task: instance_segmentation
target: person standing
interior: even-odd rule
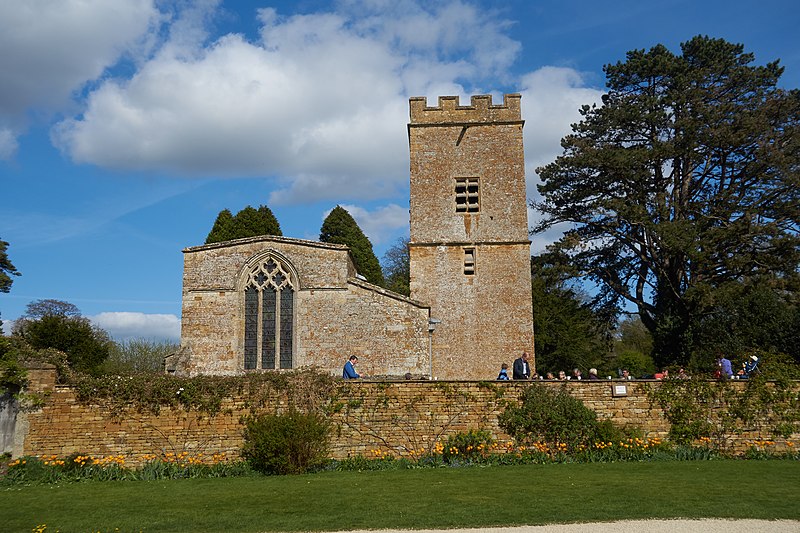
[[[345,364],[343,370],[343,379],[357,379],[361,377],[355,370],[355,366],[358,362],[358,357],[354,355],[350,355],[349,359]]]
[[[529,356],[527,352],[523,351],[521,357],[516,359],[513,364],[513,380],[526,380],[530,379],[531,372],[530,371],[530,366],[528,362],[528,358]]]

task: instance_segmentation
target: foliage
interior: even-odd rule
[[[653,348],[653,340],[651,335],[638,316],[631,316],[621,321],[619,325],[619,333],[617,342],[615,344],[615,350],[619,353],[626,351],[634,351],[649,356]]]
[[[383,270],[385,274],[385,287],[399,294],[406,296],[410,296],[410,258],[408,245],[409,243],[409,238],[400,238],[392,246],[388,248],[383,257]]]
[[[583,118],[561,142],[565,152],[554,162],[540,169],[542,201],[533,206],[545,215],[536,232],[567,222],[573,227],[554,246],[578,271],[600,287],[597,299],[618,306],[623,302],[635,305],[643,322],[654,337],[654,356],[658,365],[688,363],[694,339],[692,321],[705,313],[708,295],[725,283],[762,277],[789,290],[796,286],[800,256],[798,161],[800,154],[800,91],[776,88],[783,69],[777,62],[753,67],[753,54],[745,53],[743,46],[707,37],[696,37],[681,45],[682,55],[675,55],[662,45],[627,53],[626,61],[605,67],[608,90],[601,105],[581,108]]]
[[[600,426],[595,412],[588,408],[579,400],[569,395],[563,387],[556,391],[544,386],[533,384],[525,389],[522,395],[520,404],[509,403],[498,418],[499,426],[520,444],[527,445],[537,442],[544,443],[550,446],[566,446],[565,451],[571,451],[590,444],[601,437],[601,431],[609,431],[609,426]]]
[[[27,383],[28,379],[27,372],[21,362],[25,359],[24,350],[26,349],[31,350],[20,340],[0,335],[0,395],[7,391],[17,394]]]
[[[72,369],[81,372],[96,374],[100,372],[100,366],[108,358],[113,342],[106,332],[92,325],[88,318],[81,316],[79,309],[70,303],[57,300],[38,300],[29,304],[25,315],[14,323],[13,334],[26,342],[33,348],[39,350],[51,348],[64,352],[67,356],[67,362]]]
[[[718,449],[726,449],[728,435],[745,428],[756,431],[760,434],[787,437],[800,430],[800,400],[797,395],[796,383],[785,378],[770,381],[763,372],[748,379],[744,387],[738,387],[729,381],[711,381],[699,379],[671,379],[663,381],[660,386],[650,388],[647,395],[651,402],[661,407],[665,417],[671,424],[670,439],[678,444],[687,444],[706,438]],[[760,353],[763,359],[769,359],[767,355]]]
[[[238,212],[234,218],[234,228],[235,238],[240,238],[264,235],[282,235],[279,223],[268,206],[261,205],[256,209],[248,206]]]
[[[229,209],[223,209],[218,215],[213,226],[206,239],[207,244],[241,238],[269,235],[281,236],[282,232],[279,223],[270,208],[265,205],[261,205],[256,209],[248,205],[234,216]]]
[[[207,236],[205,243],[209,244],[218,242],[222,242],[235,239],[234,222],[233,216],[230,210],[225,207],[217,216],[211,230]]]
[[[609,347],[610,322],[608,316],[594,310],[581,292],[570,284],[568,271],[553,262],[549,255],[531,256],[532,295],[535,353],[538,373],[579,368],[601,367]]]
[[[151,340],[139,338],[113,343],[108,359],[102,365],[101,372],[105,374],[124,374],[140,372],[162,372],[164,367],[164,358],[178,350],[179,345],[172,342]]]
[[[0,481],[0,485],[43,484],[51,484],[87,481],[147,481],[192,478],[216,478],[249,475],[251,472],[246,462],[228,460],[225,454],[191,454],[184,452],[177,454],[167,452],[160,455],[151,454],[143,456],[144,462],[137,467],[128,467],[124,456],[116,455],[96,457],[83,453],[75,453],[63,458],[53,455],[39,457],[25,456],[9,462],[6,475]]]
[[[652,358],[648,355],[638,351],[629,349],[623,351],[616,356],[613,362],[615,367],[612,370],[612,375],[616,375],[616,370],[628,369],[631,376],[637,377],[652,376],[655,372],[655,366]]]
[[[22,318],[33,320],[39,320],[46,317],[53,316],[58,316],[68,318],[78,318],[82,316],[78,307],[71,303],[59,300],[51,299],[40,299],[27,304],[25,313],[22,316]]]
[[[17,276],[21,275],[16,268],[11,262],[7,254],[7,250],[9,243],[0,239],[0,292],[4,293],[8,293],[13,283],[13,279],[9,276]]]
[[[353,217],[343,208],[337,205],[324,220],[320,232],[320,241],[335,244],[343,244],[349,247],[357,271],[365,277],[368,282],[381,286],[385,285],[383,274],[377,258],[374,253],[371,242],[362,231]]]
[[[202,376],[182,377],[160,373],[141,373],[126,375],[109,375],[93,376],[77,373],[70,374],[69,381],[74,386],[79,402],[105,405],[115,416],[122,416],[128,409],[158,413],[162,407],[180,407],[205,413],[213,416],[221,410],[223,399],[239,394],[246,398],[246,407],[252,410],[262,410],[276,392],[283,394],[290,407],[310,411],[323,411],[335,396],[334,379],[329,374],[310,369],[288,372],[273,372],[251,373],[240,376]]]
[[[742,359],[754,349],[786,354],[800,364],[800,304],[797,292],[778,290],[769,280],[757,279],[742,283],[735,282],[725,284],[708,296],[709,303],[704,314],[696,319],[693,326],[696,347],[693,357],[694,366],[710,368],[718,354],[725,354],[729,360]]]
[[[466,432],[460,432],[448,437],[441,448],[442,459],[447,463],[470,461],[475,461],[487,456],[493,449],[495,440],[490,431],[472,429]]]
[[[304,413],[294,410],[281,414],[268,414],[252,415],[247,419],[244,434],[244,441],[241,454],[256,471],[268,474],[297,474],[304,473],[324,463],[328,453],[330,425],[324,417],[317,413]]]

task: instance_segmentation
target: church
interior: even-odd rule
[[[253,371],[277,371],[314,366],[338,376],[349,355],[359,356],[358,372],[377,377],[422,376],[434,379],[493,380],[503,362],[510,364],[523,350],[533,354],[533,330],[528,226],[520,94],[506,94],[501,105],[493,103],[491,95],[473,95],[469,105],[460,105],[458,97],[439,97],[437,106],[428,107],[426,97],[411,98],[408,128],[410,159],[410,298],[371,284],[358,275],[347,246],[275,236],[254,237],[184,248],[181,339],[180,351],[166,359],[168,373],[230,375]]]

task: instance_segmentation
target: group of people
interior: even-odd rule
[[[530,365],[528,352],[524,351],[518,359],[514,359],[511,378],[508,374],[508,365],[504,362],[496,379],[500,381],[515,380],[558,380],[562,381],[571,380],[584,380],[581,370],[577,368],[573,369],[572,373],[569,377],[564,370],[558,371],[558,378],[551,372],[547,372],[544,376],[540,376]],[[742,365],[741,369],[734,375],[731,361],[720,353],[717,358],[717,367],[714,373],[714,377],[720,379],[746,379],[757,370],[759,359],[756,355],[750,356]],[[363,377],[354,370],[359,358],[351,354],[343,369],[343,379],[357,379]],[[587,380],[599,380],[597,368],[589,368]],[[653,378],[659,380],[670,378],[667,368],[661,372],[655,374]],[[626,380],[634,379],[628,369],[622,369],[619,378]],[[676,377],[680,379],[689,379],[688,375],[682,367]],[[409,374],[405,377],[409,380]]]
[[[747,379],[758,370],[759,358],[755,355],[749,356],[742,364],[741,368],[734,374],[731,362],[723,354],[718,354],[716,363],[717,367],[714,373],[714,377],[718,379]]]
[[[498,381],[515,380],[582,380],[584,379],[581,370],[577,368],[573,369],[572,374],[568,376],[564,370],[559,371],[557,379],[553,372],[548,372],[543,376],[539,375],[530,365],[528,352],[523,352],[520,357],[515,360],[514,359],[511,378],[508,374],[508,365],[503,363],[497,378]],[[588,374],[588,380],[599,380],[597,368],[590,368]]]

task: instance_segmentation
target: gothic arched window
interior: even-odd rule
[[[244,369],[291,369],[293,365],[294,288],[289,274],[279,262],[272,258],[267,258],[256,266],[249,274],[244,293]]]

